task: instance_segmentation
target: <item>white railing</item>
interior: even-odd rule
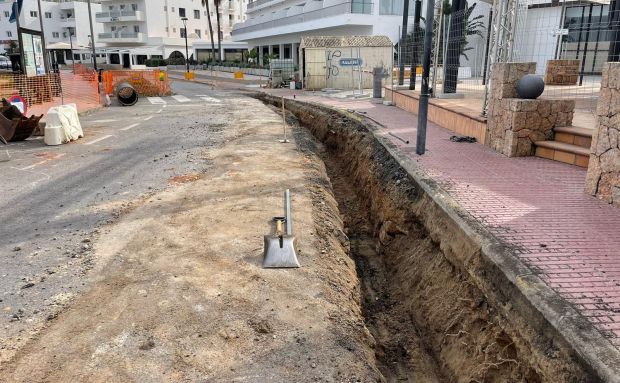
[[[100,12],[96,13],[96,18],[109,18],[128,17],[135,17],[139,14],[138,12],[140,11],[126,10],[122,10],[120,11],[116,11]]]
[[[141,40],[143,36],[143,34],[138,32],[107,32],[105,33],[101,33],[98,35],[99,39],[134,39]]]

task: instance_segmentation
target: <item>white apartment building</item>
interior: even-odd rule
[[[210,33],[206,8],[202,6],[202,0],[101,0],[102,10],[96,14],[96,22],[102,25],[104,30],[98,35],[98,42],[105,44],[111,64],[121,64],[125,67],[134,67],[143,65],[147,59],[154,57],[163,58],[185,58],[185,27],[182,19],[187,18],[187,33],[190,58],[193,54],[192,46],[196,43],[210,44]],[[244,20],[247,0],[222,0],[220,7],[220,23],[222,31],[223,42],[229,41],[233,25]],[[212,0],[210,0],[210,12],[215,42],[217,47],[217,25],[216,10]],[[245,44],[231,49],[246,49]]]
[[[298,64],[298,47],[302,37],[315,36],[386,35],[394,42],[398,42],[399,28],[402,23],[403,0],[254,0],[247,5],[247,20],[243,23],[235,25],[232,34],[233,41],[246,41],[249,47],[257,47],[260,63],[264,54],[276,54],[281,58],[291,58]],[[409,10],[411,21],[413,18],[414,2],[410,1]]]
[[[76,58],[90,60],[90,53],[86,53],[90,44],[90,27],[88,15],[88,3],[84,0],[76,0],[72,1],[62,0],[47,0],[41,2],[41,10],[43,14],[43,25],[45,33],[46,44],[48,47],[63,43],[74,46]],[[18,40],[16,23],[10,23],[9,19],[12,12],[13,0],[0,0],[0,43],[7,49],[10,42]],[[40,31],[40,23],[38,5],[37,0],[24,0],[20,16],[20,27]],[[95,42],[97,34],[103,32],[103,25],[94,24]],[[93,13],[101,11],[101,5],[93,2],[91,6]],[[71,60],[70,51],[65,51],[66,59]]]

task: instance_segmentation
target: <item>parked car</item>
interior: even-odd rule
[[[4,69],[11,70],[12,68],[11,60],[8,57],[4,56],[0,56],[0,69]]]

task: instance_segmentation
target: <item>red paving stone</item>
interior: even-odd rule
[[[415,155],[417,116],[397,108],[374,103],[368,100],[360,101],[313,96],[297,91],[297,100],[317,102],[341,108],[365,112],[367,116],[383,124],[388,131],[410,141],[409,146],[387,134],[387,137],[431,176],[465,209],[497,237],[515,248],[514,253],[551,287],[568,301],[598,329],[616,348],[620,349],[620,210],[583,193],[586,171],[578,167],[536,157],[508,158],[480,144],[457,143],[448,140],[454,133],[429,122],[427,132],[427,153],[422,156]],[[292,98],[292,91],[277,90],[273,93]]]

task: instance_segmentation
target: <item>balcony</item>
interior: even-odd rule
[[[126,10],[116,11],[102,12],[96,13],[96,21],[102,23],[125,22],[145,21],[144,13],[140,11]]]
[[[143,33],[125,32],[108,32],[106,33],[100,33],[98,36],[98,41],[104,43],[142,43],[146,41]]]
[[[272,20],[258,19],[260,20],[249,19],[242,23],[235,24],[233,28],[232,36],[238,35],[280,27],[303,23],[331,17],[339,15],[351,14],[372,15],[373,11],[373,4],[365,0],[347,2],[301,13],[286,15],[276,15]],[[260,2],[261,0],[256,1],[256,3]]]
[[[271,0],[252,0],[254,1],[250,1],[247,5],[247,10],[250,11],[261,6],[262,5],[269,3],[274,3],[277,1]]]
[[[60,22],[63,27],[75,26],[76,24],[76,18],[74,17],[61,17],[61,18]]]

